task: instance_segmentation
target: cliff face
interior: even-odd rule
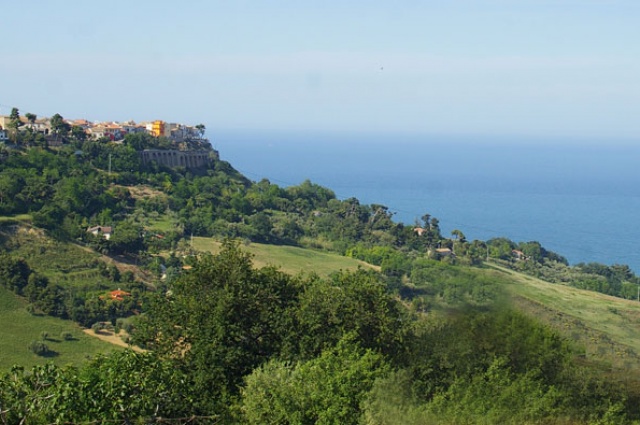
[[[201,168],[205,167],[211,164],[214,160],[219,159],[218,151],[212,150],[183,151],[177,150],[146,149],[140,152],[144,164],[146,164],[153,161],[161,165],[173,168],[176,167],[184,167],[188,169]]]

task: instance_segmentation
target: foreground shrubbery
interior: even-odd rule
[[[616,383],[587,368],[575,366],[571,348],[556,333],[526,317],[486,302],[450,304],[446,313],[410,314],[375,274],[367,272],[341,273],[326,281],[313,276],[293,278],[272,268],[254,269],[249,257],[232,244],[226,244],[220,255],[202,258],[191,272],[180,277],[166,294],[159,294],[133,335],[154,352],[142,354],[127,352],[98,357],[82,368],[35,367],[31,372],[15,369],[0,380],[0,420],[4,423],[35,423],[110,421],[117,423],[145,422],[325,424],[527,424],[629,423],[638,417],[638,394],[632,385]],[[437,273],[454,273],[454,269],[438,268]]]

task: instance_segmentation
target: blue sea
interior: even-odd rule
[[[594,261],[606,264],[627,264],[636,272],[640,272],[640,228],[637,224],[637,215],[640,210],[640,143],[594,141],[475,137],[255,132],[231,131],[210,135],[213,146],[221,156],[254,182],[265,178],[283,187],[299,184],[306,179],[332,189],[340,199],[355,197],[365,204],[385,204],[395,215],[395,220],[412,225],[426,212],[438,218],[445,236],[455,229],[461,230],[469,240],[505,237],[515,241],[538,241],[546,248],[565,256],[571,264]]]

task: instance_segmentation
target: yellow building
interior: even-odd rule
[[[156,137],[164,136],[165,129],[165,125],[164,121],[158,120],[157,120],[152,123],[152,127],[151,134]]]

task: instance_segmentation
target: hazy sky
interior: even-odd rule
[[[0,113],[7,114],[12,106],[47,117],[59,111],[64,117],[97,120],[160,120],[207,124],[209,135],[217,129],[393,132],[439,134],[515,135],[640,140],[640,1],[592,0],[288,1],[214,1],[34,0],[3,2],[0,29]]]

